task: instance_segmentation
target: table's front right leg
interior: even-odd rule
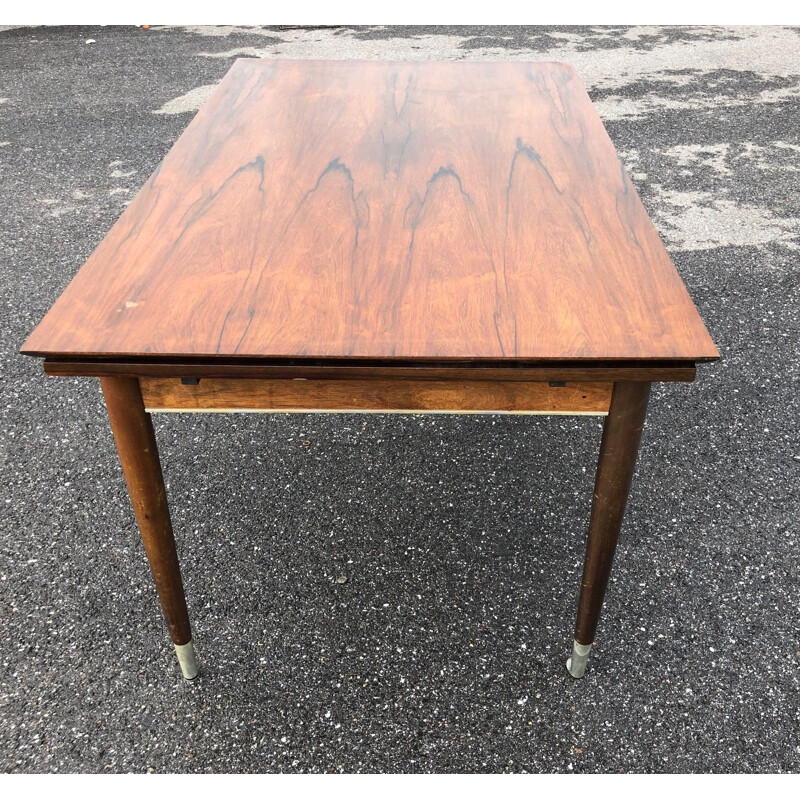
[[[590,651],[594,640],[634,470],[650,392],[650,382],[617,382],[614,386],[610,407],[604,426],[596,478],[572,654],[566,665],[570,673],[576,679],[583,676]]]
[[[155,437],[150,416],[145,410],[138,379],[123,377],[102,377],[101,382],[112,429],[131,500],[162,608],[184,677],[191,680],[198,672],[184,592]]]

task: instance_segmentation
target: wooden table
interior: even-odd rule
[[[198,672],[150,411],[373,411],[605,415],[569,673],[580,678],[593,642],[635,463],[652,381],[693,381],[696,364],[719,356],[572,66],[556,63],[405,63],[239,59],[22,348],[23,353],[43,357],[47,375],[99,376],[128,488],[166,621],[186,679]]]

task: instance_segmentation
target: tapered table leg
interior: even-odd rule
[[[197,676],[198,669],[193,646],[190,625],[155,437],[150,416],[145,410],[138,379],[123,377],[103,377],[101,382],[112,429],[133,507],[162,608],[184,677],[189,680]]]
[[[614,386],[609,412],[605,422],[600,450],[582,580],[572,656],[567,662],[567,669],[574,678],[583,677],[590,650],[594,640],[634,470],[650,392],[650,382],[617,382]]]

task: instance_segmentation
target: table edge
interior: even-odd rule
[[[698,360],[606,360],[602,361],[558,360],[523,361],[477,360],[400,361],[356,359],[299,359],[269,360],[245,359],[212,360],[194,359],[66,359],[44,358],[44,371],[50,377],[101,377],[110,376],[133,377],[220,378],[247,378],[282,377],[288,379],[390,377],[417,379],[556,381],[694,381]]]

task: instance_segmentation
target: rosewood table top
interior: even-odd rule
[[[370,359],[389,364],[459,361],[548,363],[699,362],[719,356],[574,69],[561,63],[407,63],[239,59],[23,347],[24,353],[55,359],[193,361],[277,363],[293,359]]]
[[[719,356],[574,69],[559,63],[406,63],[238,59],[207,102],[23,347],[23,352],[43,357],[50,375],[98,375],[133,507],[182,674],[192,680],[199,670],[150,412],[331,411],[576,414],[605,415],[569,671],[574,678],[583,676],[598,624],[642,435],[652,381],[694,379],[696,364]]]

